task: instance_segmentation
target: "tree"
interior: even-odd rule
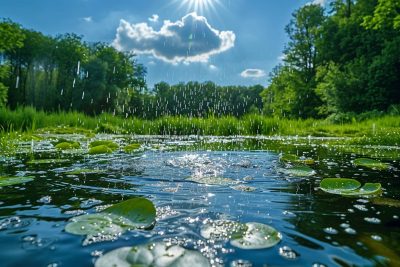
[[[22,30],[20,25],[12,22],[9,20],[4,20],[0,22],[0,107],[4,107],[7,103],[8,87],[4,83],[8,76],[10,69],[9,63],[5,57],[5,53],[14,51],[19,48],[23,47],[23,42],[25,37]]]

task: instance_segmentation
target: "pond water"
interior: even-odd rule
[[[120,150],[104,155],[90,155],[86,154],[89,138],[75,135],[67,136],[48,135],[40,141],[21,142],[19,151],[14,157],[0,157],[0,176],[33,176],[33,182],[0,187],[0,266],[92,266],[99,256],[117,248],[163,241],[201,252],[214,266],[400,266],[400,215],[399,148],[350,148],[340,146],[340,140],[335,139],[335,145],[328,145],[327,140],[290,138],[255,138],[179,137],[121,136],[99,135],[95,139],[112,139],[121,146],[130,143],[141,143],[141,148],[129,154]],[[152,229],[129,231],[112,240],[93,239],[67,233],[64,229],[71,218],[87,213],[96,213],[105,207],[138,196],[145,197],[153,202],[157,210],[157,220]],[[283,239],[272,248],[247,250],[235,247],[225,240],[209,240],[202,237],[201,230],[204,224],[215,220],[230,220],[244,223],[255,222],[270,225],[281,233]],[[382,195],[374,198],[348,197],[326,193],[319,189],[320,180],[327,177],[344,177],[357,179],[363,184],[367,182],[381,182],[383,190]],[[304,178],[286,172],[287,166],[278,160],[281,153],[291,153],[315,160],[311,167],[315,172]],[[390,170],[380,170],[354,166],[352,162],[355,158],[369,156],[391,165]],[[56,151],[51,141],[62,138],[75,139],[83,145],[81,149],[61,152]],[[51,162],[32,162],[32,159],[58,159]]]

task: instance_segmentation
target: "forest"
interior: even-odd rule
[[[190,82],[173,85],[163,82],[155,84],[153,89],[146,85],[146,67],[139,63],[134,54],[120,52],[107,43],[87,43],[82,36],[71,33],[54,36],[49,36],[37,31],[25,28],[21,25],[8,19],[3,19],[0,25],[0,106],[13,110],[19,107],[29,106],[47,112],[76,111],[91,115],[110,113],[124,117],[130,116],[146,119],[153,119],[164,116],[186,116],[191,117],[230,116],[241,117],[247,114],[259,114],[271,117],[332,119],[333,121],[357,116],[368,117],[386,114],[399,114],[400,102],[400,0],[335,0],[326,8],[316,4],[306,5],[294,12],[290,22],[285,29],[289,39],[283,51],[283,61],[271,72],[268,86],[220,86],[212,82]]]

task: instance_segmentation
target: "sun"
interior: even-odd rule
[[[215,9],[216,4],[220,4],[219,1],[221,0],[182,0],[181,5],[182,6],[186,6],[189,12],[190,11],[194,11],[200,13],[207,12]]]

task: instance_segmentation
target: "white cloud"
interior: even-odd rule
[[[312,0],[314,1],[307,3],[310,4],[314,4],[324,6],[328,3],[329,0]]]
[[[92,17],[90,16],[88,17],[84,17],[83,20],[87,22],[92,22]]]
[[[155,14],[154,14],[149,18],[147,19],[151,22],[158,22],[159,18],[159,15]]]
[[[209,67],[211,70],[217,70],[218,68],[218,67],[212,64],[210,64]]]
[[[146,23],[131,24],[121,18],[120,24],[117,30],[116,37],[113,43],[114,47],[121,51],[132,51],[137,54],[146,54],[151,55],[156,58],[172,64],[198,62],[207,62],[210,57],[226,51],[234,47],[236,36],[232,31],[220,31],[214,28],[210,25],[205,17],[199,16],[195,13],[190,13],[174,23],[168,20],[163,22],[163,25],[159,31],[154,29]]]
[[[258,69],[247,69],[240,73],[241,77],[246,78],[260,78],[266,76],[266,75],[265,71]]]

